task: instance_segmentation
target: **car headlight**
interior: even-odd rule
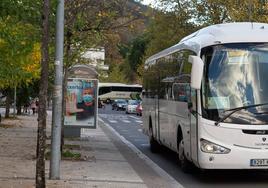
[[[226,154],[230,152],[231,150],[222,146],[216,144],[204,139],[202,139],[200,140],[201,146],[201,151],[205,152],[206,153],[222,154]]]

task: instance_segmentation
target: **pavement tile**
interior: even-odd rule
[[[108,188],[123,188],[127,187],[132,188],[143,188],[147,187],[139,176],[124,157],[123,157],[115,146],[102,130],[98,127],[97,129],[83,130],[82,133],[81,139],[65,140],[65,144],[79,146],[73,150],[80,152],[84,158],[80,161],[66,160],[62,160],[60,165],[61,169],[60,173],[61,180],[48,180],[49,166],[49,160],[46,161],[46,165],[47,187],[56,188],[60,187],[69,188],[89,187]],[[34,187],[35,179],[35,169],[36,161],[35,161],[37,126],[37,116],[31,116],[18,116],[16,120],[3,119],[2,124],[4,124],[5,128],[0,127],[0,188],[18,188],[30,188]],[[47,133],[50,136],[51,124],[51,117],[48,118]],[[50,144],[50,140],[48,140],[46,144]]]

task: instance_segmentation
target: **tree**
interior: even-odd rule
[[[229,17],[234,21],[239,22],[243,21],[243,22],[247,21],[248,22],[262,22],[266,23],[268,20],[268,2],[263,0],[242,0],[233,2],[229,0],[225,2],[225,4],[227,8]]]
[[[118,65],[113,65],[111,68],[109,75],[109,77],[103,78],[102,79],[103,82],[112,82],[125,83],[126,81],[125,75],[123,71],[121,70],[120,65],[116,64]]]
[[[190,8],[191,4],[187,1],[169,1],[161,0],[162,6],[160,6],[161,10],[156,10],[150,13],[152,18],[148,27],[148,36],[150,40],[146,52],[147,57],[158,52],[179,42],[183,37],[198,29],[192,20],[193,16],[192,9]]]
[[[197,0],[194,0],[193,3],[193,8],[196,10],[193,16],[197,21],[197,24],[203,26],[214,24],[217,24],[230,21],[230,18],[228,14],[228,9],[226,5],[228,1],[224,0],[205,0],[201,1]]]
[[[95,47],[102,46],[106,47],[106,54],[110,54],[113,56],[117,53],[111,52],[116,49],[116,46],[120,40],[120,33],[127,30],[131,30],[131,28],[134,28],[135,24],[140,24],[139,21],[142,17],[138,10],[134,9],[129,5],[131,1],[127,0],[116,0],[112,1],[108,0],[95,0],[91,1],[83,0],[71,1],[73,0],[67,0],[65,9],[66,15],[66,34],[65,38],[66,54],[67,62],[65,62],[65,66],[70,67],[73,60],[77,58],[82,52],[89,48]],[[72,54],[74,56],[69,56]]]
[[[132,0],[116,0],[112,1],[108,0],[95,0],[91,1],[83,0],[74,1],[70,0],[66,2],[66,21],[65,50],[65,83],[66,81],[68,67],[77,62],[81,53],[90,48],[105,47],[105,63],[112,66],[115,64],[122,64],[124,61],[117,47],[119,43],[130,38],[131,34],[129,33],[140,33],[144,26],[143,21],[144,17],[142,13],[140,4],[139,4]],[[120,69],[122,72],[122,67],[115,66],[115,70]],[[106,79],[105,77],[100,77],[102,81]],[[123,82],[126,82],[125,77]],[[114,71],[110,71],[111,74]]]
[[[26,83],[39,76],[39,67],[40,55],[39,44],[35,42],[32,37],[35,35],[35,30],[33,26],[29,24],[25,24],[21,22],[18,22],[10,17],[5,18],[0,20],[0,55],[1,53],[0,61],[1,65],[0,74],[0,87],[2,88],[10,86],[17,86],[23,83]]]
[[[36,154],[37,152],[36,173],[36,187],[39,188],[44,188],[46,187],[45,176],[45,159],[46,137],[46,115],[47,117],[46,108],[48,83],[49,51],[49,0],[44,0],[43,3],[42,27],[42,35],[41,56],[42,56],[41,61],[41,78],[39,94],[39,98],[38,119],[38,126],[37,145],[37,149]]]
[[[10,116],[9,115],[9,102],[11,102],[12,95],[12,88],[17,87],[31,83],[34,80],[39,78],[40,64],[40,46],[33,36],[36,36],[37,31],[35,27],[30,24],[26,24],[20,21],[18,21],[16,17],[7,16],[0,18],[0,62],[1,66],[0,73],[0,90],[6,90],[5,94],[7,94],[6,109],[6,117]]]
[[[37,26],[37,29],[40,29],[40,22],[42,2],[41,0],[25,0],[21,1],[15,0],[4,0],[0,1],[0,17],[4,18],[9,16],[15,18],[19,21],[21,21],[24,23],[30,23],[35,26]]]
[[[196,12],[194,19],[198,21],[197,23],[204,26],[207,25],[222,23],[235,21],[236,22],[268,22],[268,4],[266,1],[258,0],[234,0],[236,1],[230,0],[205,0],[201,1],[197,0],[193,0],[193,8]]]
[[[125,82],[136,83],[141,83],[141,79],[140,79],[142,75],[140,71],[138,71],[138,68],[143,65],[144,58],[147,45],[149,41],[149,40],[146,34],[143,34],[134,39],[127,45],[122,44],[118,45],[119,51],[121,55],[124,59],[124,64],[122,65],[121,66],[124,74],[127,79]]]

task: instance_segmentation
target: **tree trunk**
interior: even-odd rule
[[[22,113],[22,109],[21,105],[17,105],[17,115],[21,115]]]
[[[66,47],[66,59],[64,69],[63,86],[63,100],[62,107],[63,111],[62,109],[63,116],[62,121],[62,125],[64,125],[64,118],[65,114],[66,104],[65,98],[67,93],[67,88],[68,70],[70,62],[71,48],[71,39],[72,33],[71,33],[69,28],[67,28],[67,32],[66,39],[67,42]],[[61,130],[61,152],[63,151],[64,141],[64,126]]]
[[[6,100],[5,107],[5,118],[9,118],[10,110],[11,97],[11,93],[10,90],[7,90]]]
[[[45,188],[46,186],[45,175],[45,160],[46,138],[46,117],[47,115],[46,110],[48,83],[48,76],[49,54],[49,4],[49,0],[43,0],[43,4],[42,27],[42,34],[41,57],[41,78],[39,94],[39,98],[38,119],[38,126],[37,145],[36,156],[37,154],[36,169],[36,188]]]

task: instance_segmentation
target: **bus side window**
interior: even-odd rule
[[[173,99],[176,101],[184,102],[188,102],[189,100],[189,96],[191,95],[190,92],[190,88],[189,84],[185,83],[174,83],[172,89],[173,87]]]
[[[169,100],[173,100],[172,95],[172,86],[169,86],[168,91],[168,98]]]
[[[166,88],[165,92],[166,90],[165,95],[165,99],[168,100],[173,100],[172,95],[172,85],[171,84],[167,84],[166,87]]]
[[[197,103],[196,90],[195,89],[191,89],[190,87],[190,99],[189,97],[190,101],[188,102],[191,102],[192,106],[192,110],[197,111]]]

